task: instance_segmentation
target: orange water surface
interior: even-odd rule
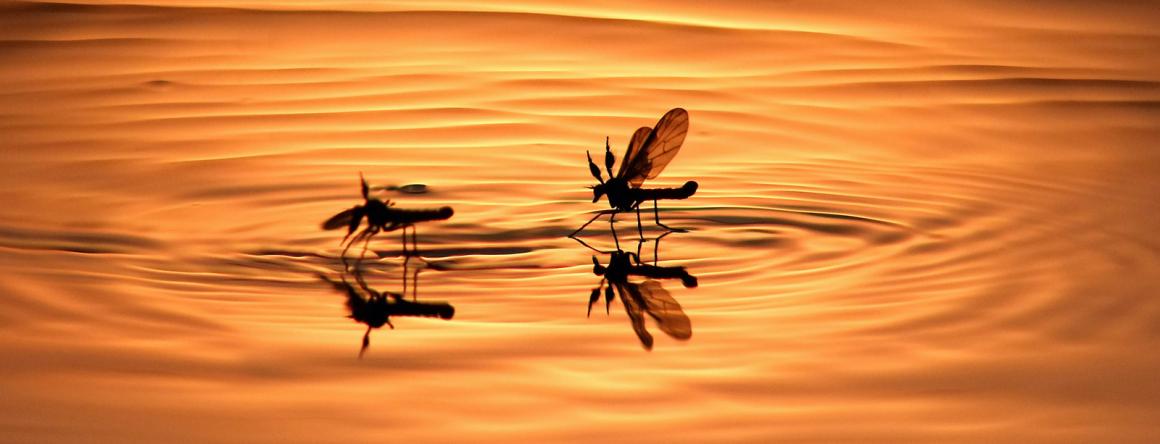
[[[1160,443],[1160,199],[1160,9],[1152,2],[1055,2],[970,0],[961,2],[559,1],[244,2],[171,0],[152,5],[6,2],[0,10],[0,442],[229,442],[262,443],[437,442],[609,442]],[[701,185],[693,198],[661,203],[662,221],[689,230],[662,238],[649,211],[640,243],[633,214],[617,217],[620,246],[661,267],[684,266],[700,285],[632,277],[628,285],[662,289],[688,319],[689,336],[643,318],[654,343],[644,347],[621,300],[599,299],[588,316],[589,293],[600,284],[592,259],[607,264],[615,244],[605,218],[579,234],[593,249],[565,236],[608,204],[592,204],[585,150],[601,156],[606,135],[619,153],[635,130],[676,106],[688,109],[692,123],[682,151],[652,186]],[[454,217],[417,228],[422,260],[408,260],[406,301],[453,305],[454,318],[400,316],[369,334],[369,348],[358,358],[365,327],[349,317],[343,281],[384,293],[405,291],[399,232],[376,236],[357,277],[343,270],[339,231],[322,231],[321,221],[358,203],[360,171],[376,196],[407,208],[453,206]]]

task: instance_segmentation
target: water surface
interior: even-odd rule
[[[1160,193],[1160,36],[1155,5],[970,1],[944,5],[790,4],[647,2],[628,8],[528,0],[486,6],[457,1],[375,4],[252,1],[237,9],[169,0],[156,6],[10,3],[0,6],[0,272],[0,350],[0,440],[12,442],[464,442],[1156,442],[1160,409],[1157,197]],[[584,151],[600,152],[605,135],[622,150],[633,130],[677,106],[689,109],[692,124],[683,151],[654,184],[701,183],[693,199],[661,206],[665,223],[691,230],[662,239],[646,213],[643,260],[688,269],[700,285],[660,282],[690,320],[691,337],[677,340],[647,324],[656,341],[644,349],[620,301],[585,316],[594,276],[591,250],[565,236],[594,212]],[[365,327],[349,318],[344,295],[319,278],[342,279],[340,232],[319,230],[326,217],[358,203],[358,173],[403,207],[454,206],[452,220],[418,228],[420,249],[431,264],[418,271],[418,300],[453,304],[454,319],[399,317],[371,334],[371,346],[358,358]],[[362,277],[377,292],[403,292],[398,232],[374,239]],[[606,221],[587,227],[580,237],[601,251],[614,247]],[[619,216],[622,248],[635,250],[634,216]],[[426,184],[424,194],[397,190],[407,184]]]

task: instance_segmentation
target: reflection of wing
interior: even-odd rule
[[[674,158],[681,147],[688,131],[689,118],[687,112],[681,108],[676,108],[666,113],[658,122],[631,160],[625,160],[628,164],[627,169],[622,168],[622,174],[617,177],[626,178],[633,187],[639,187],[645,180],[657,177],[669,162]]]
[[[628,167],[633,161],[634,157],[638,152],[653,129],[649,127],[640,127],[633,135],[630,141],[625,155],[621,160],[621,166],[616,177],[625,177]]]
[[[643,303],[639,289],[637,284],[627,283],[617,284],[620,294],[622,302],[629,317],[634,331],[643,345],[647,350],[651,350],[653,345],[653,338],[646,328],[643,313]]]
[[[357,208],[357,207],[340,212],[322,223],[322,228],[326,230],[332,230],[348,226]]]
[[[656,322],[659,329],[675,339],[688,340],[692,336],[691,322],[678,303],[668,291],[664,289],[658,281],[648,280],[638,286],[642,295],[646,311]]]

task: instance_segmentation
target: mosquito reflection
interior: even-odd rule
[[[692,334],[691,322],[676,299],[661,285],[661,280],[678,279],[685,288],[695,288],[698,284],[697,278],[689,273],[684,266],[656,266],[660,240],[672,232],[668,232],[655,239],[653,265],[645,264],[640,258],[640,250],[645,241],[639,242],[636,252],[627,252],[619,248],[611,251],[600,251],[577,239],[584,246],[609,257],[607,265],[602,264],[596,255],[592,256],[593,274],[602,277],[597,287],[592,290],[589,298],[587,314],[591,316],[592,307],[600,301],[602,294],[607,314],[613,301],[618,296],[629,318],[634,332],[646,350],[651,350],[654,342],[652,334],[646,329],[646,316],[652,319],[657,329],[676,340],[688,340]],[[635,277],[645,278],[644,282],[633,282]]]
[[[341,274],[338,281],[324,275],[318,275],[322,280],[330,284],[337,291],[344,294],[346,298],[345,305],[349,313],[348,317],[366,326],[359,354],[360,359],[370,345],[370,335],[373,330],[388,326],[391,330],[395,328],[391,321],[391,317],[416,317],[437,318],[448,320],[454,316],[455,308],[447,302],[418,301],[418,276],[420,269],[416,267],[412,272],[413,287],[410,300],[406,299],[406,278],[403,283],[403,292],[378,291],[367,285],[360,266],[356,265],[353,269],[345,270]],[[405,279],[409,270],[404,267],[403,274]],[[355,282],[351,283],[348,278],[352,278]]]

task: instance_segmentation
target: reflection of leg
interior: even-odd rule
[[[636,212],[637,219],[638,225],[638,233],[640,241],[644,241],[645,239],[643,235],[643,229],[641,220],[640,209],[637,205]],[[639,250],[639,245],[638,248]]]
[[[610,228],[612,232],[616,246],[617,250],[621,250],[620,249],[618,238],[615,228],[615,218],[616,212],[610,213]]]
[[[660,240],[665,236],[663,235],[662,235],[655,240],[654,249],[654,266],[658,266],[657,265],[659,254],[659,248]],[[667,235],[668,233],[664,234]]]
[[[683,229],[676,228],[672,228],[660,222],[659,217],[659,211],[658,204],[657,200],[654,200],[654,217],[655,223],[659,226],[664,228],[667,230],[675,232],[687,232],[687,230]]]
[[[423,261],[425,264],[430,262],[424,258],[419,254],[419,250],[417,238],[417,227],[412,226],[412,251],[415,252],[416,257]]]
[[[403,227],[402,232],[402,251],[402,255],[405,259],[408,255],[407,250],[407,244],[406,227]]]
[[[402,229],[402,252],[404,260],[402,265],[403,283],[403,292],[405,293],[407,285],[407,266],[410,260],[410,256],[407,251],[407,246],[406,225]]]
[[[574,231],[567,237],[574,237],[586,227],[600,217],[602,215],[607,213],[603,211],[599,211],[596,215],[594,215],[591,219]]]
[[[412,232],[411,236],[412,240],[412,254],[421,260],[423,260],[419,253],[417,241],[417,228],[413,225],[410,226]],[[417,285],[419,269],[417,266],[412,273],[412,300],[417,301]],[[404,226],[404,236],[408,227]],[[407,272],[406,268],[404,268],[404,274]],[[404,295],[406,288],[404,285]]]
[[[362,273],[361,267],[356,266],[352,271],[352,273],[356,281],[356,284],[364,291],[368,294],[371,294],[372,292],[368,285],[366,283]]]
[[[419,270],[420,269],[416,268],[413,274],[412,284],[413,286],[412,296],[412,300],[417,302],[418,284],[418,278]]]
[[[663,234],[655,239],[654,252],[654,266],[656,266],[658,261],[659,255],[659,246],[661,239],[662,239],[672,233],[671,231]]]
[[[579,238],[572,238],[582,245],[587,248],[595,252],[602,254],[608,254],[613,252],[611,251],[606,251],[598,250]]]

